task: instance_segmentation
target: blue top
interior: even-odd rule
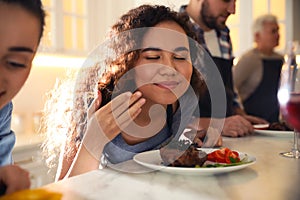
[[[12,102],[9,102],[8,104],[3,107],[0,111],[0,166],[2,166],[12,164],[12,150],[16,140],[15,135],[15,134],[11,129],[11,123],[12,111],[13,107]]]

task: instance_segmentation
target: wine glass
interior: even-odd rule
[[[280,153],[281,156],[292,158],[296,158],[296,159],[300,158],[300,152],[298,148],[298,142],[300,127],[300,77],[299,66],[296,58],[298,47],[298,41],[292,41],[288,42],[285,55],[285,61],[282,67],[280,85],[278,92],[278,99],[283,118],[287,121],[287,123],[294,128],[294,142],[291,151],[287,152]]]

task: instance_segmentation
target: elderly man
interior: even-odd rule
[[[279,119],[279,105],[277,99],[277,93],[281,69],[283,62],[283,56],[275,52],[274,49],[279,43],[279,28],[276,16],[269,14],[258,17],[254,22],[253,27],[253,36],[256,46],[244,54],[239,61],[233,71],[234,82],[242,101],[245,111],[249,114],[261,117],[270,122],[277,122]]]

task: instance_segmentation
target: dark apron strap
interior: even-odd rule
[[[230,116],[234,114],[234,110],[233,106],[234,96],[233,82],[232,73],[233,59],[225,59],[217,57],[212,57],[218,69],[223,81],[225,89],[226,97],[226,102],[223,103],[226,104],[226,117]],[[200,98],[199,103],[200,113],[200,117],[214,117],[219,118],[219,117],[223,118],[222,113],[216,113],[212,114],[211,110],[212,104],[211,106],[211,101],[209,91],[208,91],[201,97]],[[215,91],[219,89],[217,85],[214,85],[210,87],[215,89]],[[212,106],[216,106],[216,110],[219,110],[218,106],[219,107],[223,107],[220,105],[214,105]]]

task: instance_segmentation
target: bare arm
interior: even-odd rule
[[[85,173],[99,168],[100,162],[99,160],[92,156],[92,154],[86,149],[84,145],[81,145],[76,156],[73,161],[73,162],[70,167],[67,174],[66,173],[66,177],[71,177],[76,175]],[[101,149],[98,151],[102,153]],[[102,151],[104,146],[104,144],[102,147]]]
[[[60,162],[60,166],[58,170],[59,171],[58,176],[58,180],[59,180],[81,174],[90,171],[98,169],[100,164],[100,159],[103,149],[105,145],[109,141],[105,135],[100,133],[97,129],[93,129],[93,126],[87,130],[83,139],[78,149],[75,150],[75,152],[71,152],[71,156],[67,154],[66,150],[63,152],[61,161]],[[85,146],[89,146],[88,148]]]

